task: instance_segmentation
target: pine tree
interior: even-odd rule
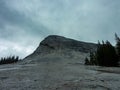
[[[118,60],[119,62],[117,54],[114,47],[113,47],[109,41],[106,41],[106,44],[104,41],[99,48],[97,50],[97,60],[99,65],[102,66],[118,66]]]
[[[116,46],[116,50],[120,61],[120,39],[116,33],[115,34]]]
[[[18,56],[14,57],[16,56],[8,56],[10,57],[5,57],[0,59],[0,64],[7,64],[14,63],[20,60]]]
[[[90,62],[88,58],[86,56],[85,61],[85,65],[90,65]]]
[[[118,66],[118,62],[119,62],[118,56],[116,52],[114,45],[113,47],[112,44],[108,41],[104,42],[103,40],[101,45],[99,41],[98,46],[98,47],[96,52],[90,52],[90,60],[89,60],[86,59],[86,63],[88,63],[88,61],[89,61],[89,65],[93,65],[106,66]]]

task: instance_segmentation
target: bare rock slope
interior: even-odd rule
[[[51,35],[47,37],[40,43],[40,44],[36,50],[30,55],[25,58],[25,60],[28,60],[33,62],[35,61],[49,61],[47,60],[48,58],[49,60],[50,61],[52,61],[52,60],[57,59],[57,60],[60,59],[66,58],[66,57],[70,59],[74,59],[76,58],[80,60],[81,58],[83,59],[81,55],[83,55],[84,58],[90,51],[94,51],[96,49],[97,45],[92,43],[83,42],[67,38],[60,36],[55,35]],[[53,59],[51,60],[50,59]]]
[[[48,52],[52,50],[59,50],[59,49],[63,50],[68,49],[76,51],[78,51],[86,53],[90,52],[90,50],[94,50],[92,49],[96,48],[96,44],[83,42],[74,40],[72,39],[67,38],[60,36],[55,35],[51,35],[47,37],[40,43],[40,44],[36,51],[33,53],[39,53]]]
[[[37,49],[30,55],[25,58],[22,63],[5,65],[0,65],[0,90],[120,90],[120,68],[116,67],[107,67],[91,66],[87,66],[83,65],[84,58],[87,56],[89,51],[91,50],[95,50],[96,48],[96,44],[81,42],[63,37],[59,36],[51,35],[53,36],[49,36],[42,41]]]

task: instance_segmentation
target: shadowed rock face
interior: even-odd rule
[[[66,50],[67,49],[81,52],[86,53],[87,53],[96,49],[97,45],[96,44],[83,42],[71,39],[60,36],[55,35],[51,35],[47,37],[40,43],[40,45],[39,46],[34,53],[47,53],[54,50],[56,51],[59,50]]]

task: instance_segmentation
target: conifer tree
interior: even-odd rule
[[[89,65],[93,65],[106,66],[118,66],[118,62],[119,62],[118,56],[116,52],[114,45],[113,47],[112,44],[108,41],[104,42],[103,40],[101,45],[99,41],[98,43],[98,47],[96,52],[90,52],[90,56]]]
[[[118,66],[118,60],[119,62],[118,57],[116,53],[115,49],[108,40],[107,42],[106,40],[106,43],[104,43],[99,47],[101,48],[98,48],[97,52],[97,56],[98,64],[101,66]]]
[[[116,33],[115,34],[116,46],[116,50],[120,61],[120,39]]]
[[[85,61],[85,65],[90,65],[90,62],[88,58],[86,56]]]
[[[0,60],[0,64],[6,64],[15,63],[20,60],[18,56],[14,57],[16,56],[11,56],[7,57],[4,57],[3,59],[3,56]]]

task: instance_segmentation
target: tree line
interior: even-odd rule
[[[107,40],[105,43],[103,40],[101,44],[98,40],[98,44],[97,49],[95,52],[90,52],[90,54],[89,59],[87,56],[85,60],[85,65],[93,65],[104,66],[111,67],[115,67],[119,66],[120,56],[120,39],[117,34],[115,34],[116,46],[114,46]]]
[[[19,57],[20,56],[11,56],[7,57],[2,57],[0,60],[0,65],[3,64],[9,64],[18,62],[20,60]]]

